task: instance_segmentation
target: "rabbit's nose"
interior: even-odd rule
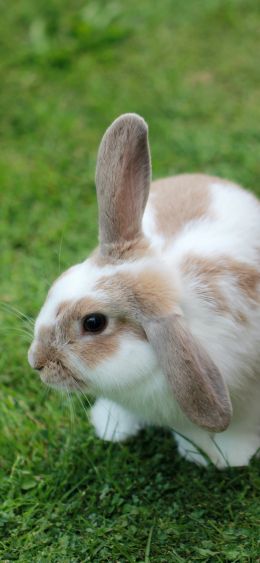
[[[40,372],[43,368],[44,367],[43,362],[39,361],[39,358],[36,350],[36,346],[34,342],[33,342],[30,347],[28,353],[28,361],[31,367],[36,370]]]

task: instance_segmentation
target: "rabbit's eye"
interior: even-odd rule
[[[100,313],[93,313],[84,317],[82,323],[84,332],[99,333],[103,331],[106,327],[108,322],[106,316]]]

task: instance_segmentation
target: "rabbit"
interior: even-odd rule
[[[180,455],[198,464],[213,464],[218,468],[247,465],[260,446],[260,206],[255,196],[232,182],[202,174],[183,174],[151,182],[151,166],[147,124],[139,115],[130,113],[119,116],[106,131],[99,147],[96,171],[96,184],[99,213],[99,246],[85,261],[70,268],[55,281],[36,320],[33,341],[27,354],[31,367],[39,371],[41,380],[52,388],[72,390],[90,394],[96,399],[90,414],[97,436],[105,440],[117,442],[126,440],[149,425],[167,428],[173,431]]]

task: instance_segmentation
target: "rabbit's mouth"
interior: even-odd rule
[[[60,362],[51,361],[43,367],[40,371],[40,377],[43,383],[53,388],[60,390],[80,391],[86,387],[85,383],[80,379],[74,375],[70,369]]]
[[[34,340],[28,352],[28,361],[32,368],[38,371],[41,379],[43,383],[50,387],[61,390],[80,391],[86,388],[86,384],[79,374],[75,375],[75,370],[71,369],[62,350],[54,348],[55,347],[48,344],[48,347],[38,340]]]

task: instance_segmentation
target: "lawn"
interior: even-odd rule
[[[121,445],[103,443],[96,438],[88,420],[88,401],[67,398],[46,390],[26,363],[30,325],[22,316],[35,317],[50,285],[60,271],[85,258],[97,241],[97,217],[94,180],[96,151],[105,127],[121,112],[136,111],[149,122],[154,177],[188,171],[204,171],[240,182],[260,195],[259,136],[260,111],[259,96],[259,3],[255,0],[161,0],[157,3],[146,0],[119,1],[45,0],[1,3],[1,74],[0,229],[1,251],[0,289],[1,300],[0,409],[0,560],[42,563],[111,562],[165,563],[174,562],[260,562],[260,460],[253,460],[249,467],[218,472],[213,466],[206,470],[187,463],[179,457],[170,433],[152,428],[128,443]]]

